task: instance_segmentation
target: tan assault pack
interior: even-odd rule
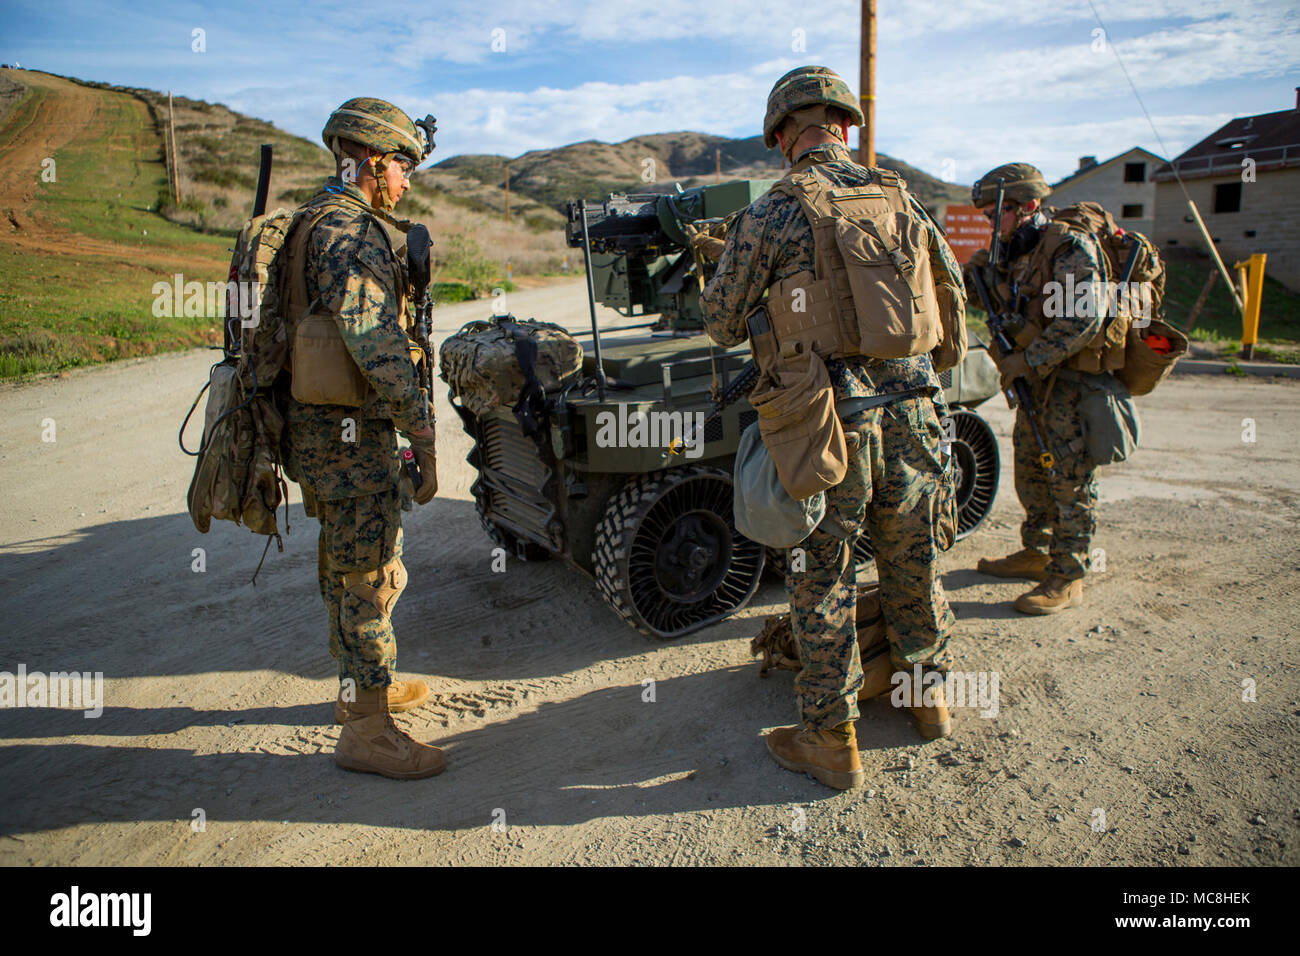
[[[240,342],[239,350],[212,367],[209,380],[191,408],[191,415],[205,391],[208,395],[203,434],[190,486],[187,492],[187,506],[197,530],[206,534],[212,519],[231,520],[261,534],[278,537],[276,511],[286,495],[280,450],[284,419],[271,388],[286,357],[288,344],[281,315],[279,290],[272,274],[295,214],[278,209],[247,221],[239,236],[232,258],[226,310],[227,342]]]
[[[901,179],[890,171],[873,169],[871,184],[843,188],[829,184],[812,169],[786,177],[772,188],[798,199],[812,228],[815,246],[815,274],[801,273],[779,283],[769,291],[768,307],[774,333],[783,356],[811,349],[824,359],[857,356],[899,358],[933,352],[943,341],[952,344],[946,355],[936,356],[937,372],[959,363],[966,339],[961,295],[944,296],[948,301],[940,304],[933,279],[927,224],[912,208]]]
[[[859,691],[859,700],[865,700],[892,690],[893,667],[890,656],[887,628],[880,601],[878,584],[858,587],[855,607],[856,629],[864,681],[863,687]],[[761,657],[759,676],[766,677],[772,668],[798,671],[803,668],[793,634],[790,613],[766,617],[762,629],[751,641],[750,649],[752,656]]]
[[[1160,319],[1165,282],[1165,266],[1154,246],[1143,234],[1119,227],[1110,213],[1097,203],[1084,202],[1050,212],[1051,220],[1031,253],[1022,286],[1040,290],[1053,279],[1053,260],[1072,236],[1088,235],[1095,239],[1103,255],[1104,280],[1109,284],[1101,305],[1108,309],[1106,321],[1088,345],[1065,363],[1066,367],[1088,373],[1117,372],[1125,366],[1127,352],[1140,348],[1146,324],[1134,326],[1134,305],[1138,306],[1150,323]],[[1026,347],[1052,320],[1043,314],[1043,299],[1041,295],[1036,301],[1024,329],[1017,338],[1017,346]],[[1122,294],[1110,285],[1123,280],[1125,268],[1136,248],[1136,257],[1127,288],[1143,290],[1145,294],[1138,296]]]

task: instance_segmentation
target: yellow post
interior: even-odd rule
[[[1262,254],[1251,254],[1250,260],[1233,264],[1242,279],[1244,304],[1243,313],[1243,327],[1241,357],[1247,359],[1253,358],[1253,346],[1257,343],[1265,266],[1267,255]]]

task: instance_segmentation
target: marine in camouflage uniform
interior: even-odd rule
[[[353,679],[362,690],[389,686],[396,663],[396,647],[390,617],[343,585],[342,575],[369,572],[400,559],[402,552],[399,486],[401,472],[395,431],[419,433],[431,425],[408,349],[409,339],[398,323],[405,291],[399,263],[386,232],[357,187],[330,176],[322,193],[307,206],[330,209],[308,237],[305,264],[307,293],[320,309],[337,315],[343,340],[374,393],[361,408],[301,403],[290,398],[286,417],[296,469],[320,519],[319,582],[330,620],[330,650],[338,663],[340,680]]]
[[[1088,569],[1097,500],[1096,468],[1084,452],[1084,431],[1079,410],[1083,396],[1082,375],[1065,364],[1095,338],[1105,320],[1104,309],[1064,310],[1066,314],[1045,318],[1042,331],[1009,359],[997,358],[1007,383],[1015,372],[1026,373],[1034,409],[1018,408],[1013,433],[1015,488],[1027,515],[1021,525],[1022,550],[1002,559],[981,559],[978,570],[1000,576],[1037,578],[1043,583],[1017,600],[1015,607],[1025,613],[1053,613],[1082,603],[1082,581]],[[1038,201],[1051,193],[1040,172],[1029,164],[1015,163],[993,169],[975,184],[975,202],[991,213],[998,178],[1003,178],[1007,199],[1016,207],[1003,223],[1014,226],[996,276],[987,284],[1002,308],[1012,302],[1020,316],[1041,314],[1044,289],[1027,286],[1034,247],[1049,221]],[[1095,238],[1072,231],[1051,262],[1050,280],[1065,286],[1099,288],[1106,276],[1104,255]],[[1043,440],[1054,460],[1052,474],[1042,466],[1029,415],[1035,414]],[[988,269],[980,256],[970,267]]]
[[[322,191],[302,206],[285,248],[293,248],[297,229],[311,230],[298,240],[302,260],[286,257],[286,269],[300,268],[311,315],[332,317],[347,354],[364,379],[366,396],[360,406],[286,400],[285,471],[302,485],[306,507],[319,518],[318,581],[329,619],[330,652],[337,660],[341,690],[335,718],[344,725],[334,758],[346,768],[404,779],[431,775],[446,766],[440,750],[414,741],[392,724],[390,712],[415,708],[428,699],[428,688],[420,681],[395,682],[396,646],[390,613],[407,580],[402,562],[401,467],[396,432],[407,434],[425,477],[415,501],[428,502],[436,490],[432,418],[411,357],[411,341],[400,323],[408,290],[404,261],[403,222],[389,215],[411,171],[428,153],[409,117],[385,101],[363,98],[348,101],[333,114],[322,136],[338,157],[340,170],[353,171],[359,152],[368,153],[358,174],[327,178]],[[302,318],[286,316],[290,339]]]
[[[777,756],[788,769],[804,769],[832,787],[856,786],[862,781],[852,722],[858,718],[857,693],[864,682],[855,625],[856,583],[854,545],[863,528],[869,532],[876,558],[882,606],[895,667],[910,671],[913,664],[941,667],[954,620],[936,570],[938,552],[950,545],[955,528],[954,488],[941,454],[941,387],[928,355],[897,359],[853,357],[825,361],[838,405],[853,399],[875,400],[843,420],[850,461],[845,480],[826,492],[827,519],[802,543],[805,563],[801,571],[790,561],[786,577],[792,627],[803,667],[794,683],[803,728],[850,743],[843,768],[828,770],[811,757],[808,766],[794,766]],[[814,235],[807,217],[795,197],[773,191],[759,198],[730,223],[715,274],[700,298],[709,335],[722,345],[734,345],[749,337],[745,320],[771,286],[800,272],[814,272]],[[795,156],[791,174],[811,169],[834,186],[858,186],[870,183],[870,172],[853,162],[845,143],[837,140],[803,149]],[[961,273],[953,255],[919,204],[907,197],[930,231],[930,257],[934,278],[961,290]],[[819,100],[842,108],[860,124],[861,119],[843,81],[825,68],[804,68],[827,78],[830,98]],[[786,80],[801,71],[792,71],[772,91],[777,99]],[[838,522],[845,535],[827,531]],[[769,99],[769,128],[774,113]]]

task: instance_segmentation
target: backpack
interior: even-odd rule
[[[1145,235],[1121,228],[1108,211],[1097,203],[1084,202],[1050,212],[1050,221],[1030,256],[1027,284],[1039,290],[1052,279],[1052,264],[1057,254],[1072,236],[1087,235],[1094,237],[1103,256],[1104,279],[1107,283],[1107,317],[1100,331],[1082,350],[1071,357],[1065,366],[1086,373],[1117,372],[1124,367],[1131,339],[1141,340],[1147,334],[1152,321],[1161,318],[1165,283],[1165,266],[1156,248]],[[1124,280],[1125,270],[1132,256],[1133,266],[1126,289],[1117,289],[1114,285]]]
[[[762,629],[751,641],[750,648],[752,656],[762,656],[759,675],[764,678],[772,668],[798,671],[802,669],[797,643],[794,638],[790,613],[766,617]],[[878,584],[858,586],[855,609],[857,640],[864,669],[868,660],[889,649],[887,628],[880,602]]]
[[[898,174],[882,169],[870,169],[871,183],[859,186],[834,186],[817,174],[815,168],[787,176],[771,189],[797,198],[813,230],[815,273],[792,276],[770,289],[768,306],[775,336],[783,351],[798,342],[828,359],[859,355],[893,359],[931,352],[937,373],[959,364],[966,350],[963,291],[954,258],[933,244],[946,244],[930,219],[914,204]],[[935,272],[940,264],[949,281]]]
[[[537,396],[561,389],[573,381],[582,369],[583,355],[581,346],[571,334],[556,324],[531,320],[520,321],[509,315],[471,321],[443,342],[439,351],[439,377],[448,384],[452,398],[460,398],[461,405],[476,416],[483,416],[497,407],[510,406],[529,420],[538,413],[535,407]]]
[[[225,358],[211,368],[209,380],[196,398],[181,428],[181,450],[196,457],[194,473],[187,494],[187,507],[197,530],[207,534],[212,519],[230,520],[260,534],[274,537],[282,550],[275,512],[287,496],[280,449],[285,419],[273,386],[288,353],[276,266],[295,213],[280,208],[249,220],[240,232],[232,258],[227,296]],[[191,452],[183,445],[184,430],[205,391],[209,394],[199,451]]]

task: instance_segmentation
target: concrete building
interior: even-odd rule
[[[1210,234],[1228,266],[1255,253],[1267,253],[1266,274],[1300,292],[1300,87],[1294,109],[1234,119],[1152,174],[1156,184],[1154,240],[1161,249],[1180,246],[1204,250],[1204,244],[1174,173],[1175,166],[1189,196],[1196,204]]]
[[[1045,200],[1049,205],[1059,208],[1086,201],[1099,203],[1111,213],[1121,227],[1141,232],[1150,237],[1154,230],[1156,187],[1151,177],[1156,168],[1166,164],[1163,158],[1145,149],[1135,147],[1100,163],[1092,156],[1081,156],[1077,172],[1053,186],[1053,193]]]

